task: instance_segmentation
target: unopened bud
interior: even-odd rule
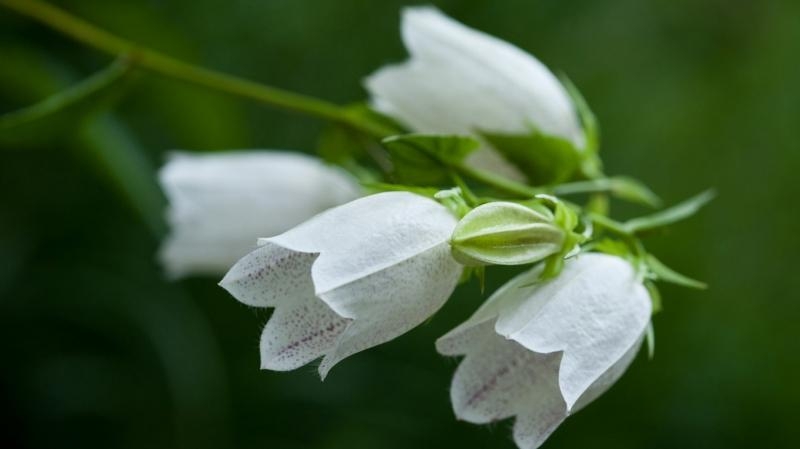
[[[492,202],[480,206],[467,213],[456,226],[450,241],[454,259],[467,266],[475,266],[491,264],[502,265],[517,265],[538,262],[553,254],[560,252],[564,245],[565,231],[553,222],[553,217],[516,203],[506,202]]]

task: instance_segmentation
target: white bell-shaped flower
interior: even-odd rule
[[[318,159],[302,154],[278,151],[239,151],[210,154],[175,153],[159,173],[160,182],[169,202],[167,217],[171,230],[160,250],[160,260],[169,274],[174,277],[190,274],[223,274],[239,259],[254,248],[257,238],[281,233],[324,210],[344,203],[360,196],[360,189],[357,183],[343,171],[328,166]]]
[[[460,24],[431,7],[405,8],[402,17],[402,38],[412,58],[401,64],[384,67],[364,80],[375,108],[397,120],[416,132],[470,134],[478,130],[514,134],[529,134],[532,129],[570,141],[578,148],[582,148],[585,138],[576,110],[566,89],[547,67],[530,54],[502,40]],[[487,147],[473,153],[470,163],[503,172],[516,171],[495,152]]]
[[[332,366],[348,356],[393,339],[425,321],[442,306],[457,284],[462,268],[451,256],[448,241],[457,221],[446,208],[431,199],[405,192],[388,192],[362,198],[323,213],[283,234],[259,241],[260,247],[236,263],[220,284],[242,303],[258,307],[274,307],[275,311],[263,330],[260,347],[262,368],[281,371],[295,369],[324,355],[319,371],[323,379]]]
[[[650,320],[651,306],[649,295],[629,263],[619,257],[590,253],[568,260],[559,277],[537,283],[540,268],[518,275],[501,288],[468,320],[438,340],[436,349],[444,355],[465,355],[455,373],[451,389],[451,398],[457,418],[474,423],[487,423],[515,416],[514,440],[521,449],[533,449],[541,445],[565,418],[602,394],[620,377],[636,355]]]

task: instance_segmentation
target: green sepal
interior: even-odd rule
[[[693,279],[675,271],[664,264],[651,254],[647,254],[644,259],[647,267],[656,280],[667,282],[690,288],[699,289],[707,289],[707,284],[697,280]]]
[[[655,336],[654,327],[651,320],[648,324],[646,331],[646,341],[648,353],[648,357],[651,361],[654,357],[655,351],[655,342],[656,344]]]
[[[542,216],[547,217],[548,220],[553,221],[555,218],[553,211],[544,204],[541,199],[537,198],[532,199],[528,200],[512,201],[518,204],[522,205],[532,210],[538,214]]]
[[[655,315],[662,310],[662,297],[659,290],[654,282],[650,280],[644,281],[644,285],[650,297],[652,305],[652,310],[651,314]]]
[[[132,72],[132,63],[130,59],[123,56],[106,68],[72,86],[28,107],[0,116],[0,145],[16,145],[33,142],[40,143],[72,134],[89,118],[109,107],[122,95]]]
[[[630,260],[634,256],[630,249],[629,245],[624,242],[618,240],[607,238],[605,238],[600,240],[596,241],[591,244],[591,249],[606,254],[616,256]]]
[[[481,294],[485,293],[485,280],[486,266],[465,266],[459,279],[458,284],[459,286],[467,282],[474,276],[478,281]]]
[[[404,134],[385,138],[381,142],[390,155],[393,166],[393,173],[400,182],[417,185],[441,185],[449,182],[449,177],[446,167],[461,163],[467,156],[478,148],[480,144],[476,139],[467,136],[423,134]]]
[[[455,188],[439,191],[435,193],[433,197],[444,206],[456,217],[460,220],[472,210],[460,187],[455,187]]]
[[[554,211],[553,223],[564,232],[564,237],[561,249],[556,253],[547,258],[542,274],[540,276],[541,279],[550,279],[555,277],[562,271],[564,264],[564,259],[571,253],[576,250],[577,246],[581,244],[587,240],[588,236],[575,231],[581,222],[574,207],[552,195],[542,194],[535,196],[540,200],[550,204]]]
[[[588,153],[595,154],[599,152],[600,131],[598,120],[585,99],[577,87],[565,74],[561,73],[559,77],[562,83],[570,96],[579,118],[584,132],[585,140],[584,150]],[[598,172],[601,167],[597,166]]]
[[[669,225],[692,216],[715,197],[714,190],[707,190],[691,198],[671,207],[650,215],[632,219],[624,223],[624,227],[626,231],[632,234],[647,231]]]
[[[573,178],[580,165],[580,156],[578,151],[570,141],[559,137],[547,135],[533,129],[529,134],[509,134],[488,132],[484,131],[480,133],[493,148],[514,165],[526,176],[531,185],[548,185],[566,182]]]

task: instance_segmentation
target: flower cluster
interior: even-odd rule
[[[324,378],[342,359],[395,338],[423,323],[442,307],[460,283],[496,265],[525,266],[519,275],[497,290],[468,320],[437,340],[436,349],[445,356],[462,356],[449,392],[457,418],[481,424],[514,417],[514,439],[521,449],[537,448],[570,415],[601,395],[622,375],[652,331],[650,319],[661,303],[654,281],[667,281],[695,287],[701,284],[671,270],[644,249],[640,233],[688,217],[710,198],[707,194],[661,212],[620,223],[607,216],[608,196],[652,205],[658,199],[641,184],[630,179],[605,177],[599,160],[597,124],[574,86],[555,77],[540,61],[515,46],[459,24],[433,8],[409,8],[403,13],[402,37],[412,57],[405,63],[382,68],[364,80],[372,104],[352,114],[388,133],[352,139],[352,130],[333,130],[338,146],[326,145],[322,157],[347,169],[335,168],[309,156],[276,151],[242,152],[203,156],[175,155],[161,172],[161,181],[172,205],[168,216],[174,229],[161,250],[162,262],[172,275],[228,272],[219,284],[245,305],[275,309],[263,330],[260,345],[262,369],[282,371],[295,369],[321,358],[319,373]],[[589,194],[583,206],[563,197],[576,193]]]

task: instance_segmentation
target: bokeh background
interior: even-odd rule
[[[258,371],[258,335],[269,313],[243,307],[216,286],[216,278],[167,282],[154,257],[164,225],[151,213],[164,205],[152,177],[170,149],[206,151],[240,148],[279,148],[313,152],[321,122],[144,73],[133,82],[113,108],[86,122],[70,122],[49,137],[2,145],[0,156],[0,400],[3,404],[3,446],[26,448],[512,448],[509,421],[482,427],[455,421],[448,399],[448,384],[457,361],[437,356],[432,341],[469,315],[481,301],[475,284],[464,285],[433,321],[392,342],[348,359],[322,384],[311,365],[291,374]],[[662,286],[666,310],[655,318],[657,344],[653,361],[642,354],[612,391],[567,421],[544,447],[682,448],[795,447],[800,440],[799,295],[797,217],[800,111],[800,2],[727,0],[651,1],[454,0],[433,2],[456,19],[515,43],[567,75],[579,86],[601,121],[604,159],[609,173],[633,175],[646,181],[670,204],[712,186],[720,197],[697,216],[646,243],[665,262],[712,285],[708,292]],[[383,64],[406,58],[398,32],[400,1],[211,0],[76,0],[55,2],[65,9],[130,39],[202,65],[342,103],[363,100],[362,78]],[[0,113],[36,102],[108,65],[109,58],[0,8]],[[150,177],[123,186],[111,170],[115,164]],[[489,271],[489,291],[512,273]],[[643,211],[622,206],[615,209],[624,216]]]

